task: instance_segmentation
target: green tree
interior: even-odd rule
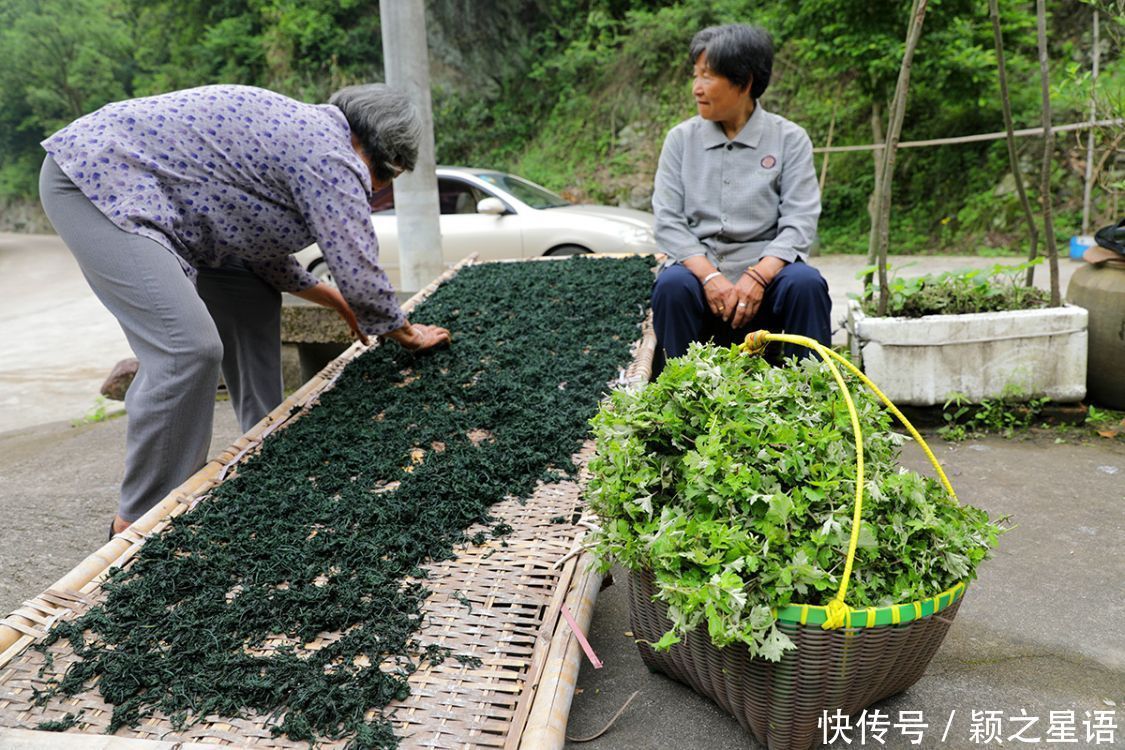
[[[43,155],[36,145],[41,138],[77,117],[130,93],[133,68],[128,25],[108,0],[4,0],[0,5],[0,59],[13,62],[0,68],[0,196],[34,195],[38,163]]]

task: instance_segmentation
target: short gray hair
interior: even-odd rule
[[[417,108],[402,91],[385,84],[377,83],[350,86],[340,89],[331,96],[328,103],[340,108],[347,120],[352,134],[356,137],[380,178],[387,179],[393,176],[392,168],[410,171],[415,167],[422,130],[422,120]]]

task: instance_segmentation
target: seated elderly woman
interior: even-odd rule
[[[118,320],[141,366],[126,396],[128,414],[126,468],[112,534],[123,530],[204,464],[211,435],[214,397],[221,368],[243,430],[251,427],[282,401],[280,334],[281,290],[337,310],[360,340],[379,334],[414,352],[448,343],[448,330],[408,322],[379,263],[378,244],[370,219],[370,197],[416,163],[422,120],[405,95],[380,84],[342,88],[324,105],[309,105],[263,89],[241,86],[209,86],[110,104],[75,121],[42,143],[48,153],[41,172],[40,195],[47,216],[76,258],[94,293]],[[339,287],[319,283],[291,255],[316,240]]]
[[[658,346],[658,370],[662,359],[684,355],[690,342],[712,340],[724,346],[741,341],[749,331],[761,329],[808,336],[829,345],[831,303],[824,278],[804,262],[815,237],[820,201],[810,139],[801,127],[763,108],[759,100],[770,81],[773,54],[771,37],[763,29],[742,25],[732,25],[703,29],[692,39],[693,92],[699,115],[675,126],[667,135],[659,163],[653,200],[657,244],[670,258],[656,279],[652,301]],[[809,352],[787,348],[785,354]]]

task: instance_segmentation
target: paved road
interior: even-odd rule
[[[118,360],[133,356],[115,319],[96,299],[83,278],[73,257],[56,236],[0,234],[0,338],[3,353],[0,357],[0,433],[43,423],[80,418],[94,406],[100,385]]]
[[[1120,725],[1125,699],[1125,519],[1125,443],[1121,440],[1056,444],[1056,435],[1048,431],[1025,441],[992,438],[955,445],[935,443],[960,497],[997,515],[1011,514],[1017,527],[1006,535],[995,558],[983,566],[980,580],[971,587],[952,630],[923,680],[911,690],[878,706],[897,720],[899,711],[922,711],[933,727],[919,747],[892,733],[884,748],[970,749],[971,711],[1001,710],[1009,735],[1019,728],[1006,719],[1025,713],[1042,718],[1037,730],[1044,733],[1050,711],[1073,712],[1079,734],[1086,711],[1115,711]],[[123,418],[77,428],[57,424],[0,434],[0,539],[0,613],[44,589],[100,545],[115,504],[123,456]],[[591,642],[606,666],[598,671],[583,665],[570,717],[570,736],[585,737],[600,730],[635,690],[641,695],[602,738],[585,744],[568,743],[569,750],[762,750],[731,717],[685,687],[646,670],[631,642],[624,574],[616,572],[616,583],[600,594],[590,632]],[[238,435],[229,404],[217,402],[215,452]],[[909,448],[904,463],[921,471],[925,464],[919,449]],[[940,731],[952,715],[953,725],[948,743],[939,742]],[[1063,747],[1112,747],[1080,741]],[[1125,732],[1117,731],[1118,746],[1125,745]],[[859,747],[838,743],[833,748]]]
[[[86,284],[72,256],[56,236],[0,234],[0,340],[4,350],[0,362],[0,433],[50,422],[82,418],[94,405],[101,383],[117,361],[132,355],[115,319],[99,304]],[[862,291],[856,275],[864,265],[861,257],[834,255],[813,259],[829,282],[836,325],[834,340],[842,343],[845,338],[840,322],[846,309],[847,294]],[[992,267],[998,259],[951,256],[891,258],[891,265],[906,276],[971,267]],[[1062,289],[1080,264],[1063,259],[1060,263]],[[1047,286],[1046,271],[1037,271],[1038,285]]]

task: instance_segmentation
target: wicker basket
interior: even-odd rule
[[[656,652],[650,645],[672,628],[663,602],[653,600],[658,591],[652,570],[630,572],[630,622],[643,660],[649,668],[686,684],[717,703],[771,750],[809,750],[823,735],[821,725],[826,712],[833,717],[838,710],[850,717],[876,702],[907,690],[920,678],[942,642],[957,612],[966,587],[964,581],[932,598],[908,603],[852,610],[843,604],[852,567],[862,507],[862,439],[855,409],[833,361],[837,360],[860,378],[900,420],[925,451],[952,498],[957,499],[939,463],[912,425],[875,385],[846,360],[811,339],[762,331],[748,335],[743,349],[761,355],[768,340],[806,345],[820,354],[834,374],[851,413],[857,452],[857,494],[852,536],[841,588],[833,604],[836,608],[805,605],[790,605],[777,612],[777,626],[797,647],[786,652],[778,663],[751,656],[747,648],[736,645],[718,648],[711,641],[705,628],[696,628],[666,652]]]
[[[777,625],[796,645],[778,663],[750,657],[747,649],[733,645],[721,649],[712,644],[704,627],[694,630],[666,652],[656,652],[644,641],[655,642],[671,627],[664,603],[652,600],[657,590],[651,572],[630,573],[630,624],[642,658],[648,667],[685,684],[717,703],[771,750],[809,750],[821,736],[820,721],[824,711],[834,714],[837,709],[850,716],[880,700],[905,691],[919,679],[942,642],[956,614],[964,587],[960,586],[937,598],[902,606],[930,614],[898,624],[892,624],[824,630],[810,618],[807,624],[780,618]],[[855,611],[852,616],[866,620],[870,611],[883,620],[892,608]]]

